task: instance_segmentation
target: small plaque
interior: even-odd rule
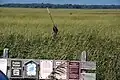
[[[49,76],[53,70],[53,61],[51,60],[41,60],[40,63],[40,79],[49,79]]]
[[[57,72],[61,74],[56,74],[56,78],[59,79],[60,79],[64,80],[62,79],[66,80],[67,78],[67,62],[65,61],[55,61],[55,68],[60,67],[60,68],[62,71],[62,73],[58,71]]]
[[[69,80],[79,80],[80,76],[80,63],[78,62],[69,62]]]
[[[26,72],[27,76],[36,76],[37,74],[37,65],[35,63],[31,62],[32,63],[28,63],[26,66]]]
[[[11,60],[11,77],[22,77],[22,61],[18,60]]]

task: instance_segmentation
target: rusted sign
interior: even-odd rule
[[[69,65],[69,75],[68,73],[69,77],[69,80],[79,80],[80,78],[80,63],[76,61],[73,61],[68,63]]]
[[[11,60],[11,77],[22,77],[22,61],[18,60]]]

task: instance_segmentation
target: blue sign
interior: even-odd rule
[[[27,76],[36,76],[37,74],[37,67],[35,63],[31,62],[32,63],[28,63],[26,66],[27,74]]]
[[[0,70],[0,80],[9,80],[7,76]]]

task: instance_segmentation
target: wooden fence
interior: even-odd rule
[[[58,80],[96,80],[96,72],[95,74],[96,66],[96,62],[88,61],[86,60],[87,56],[86,57],[86,53],[84,50],[81,54],[81,60],[79,61],[63,60],[50,60],[34,59],[19,59],[13,58],[15,59],[9,58],[7,58],[8,56],[7,53],[9,52],[4,50],[3,56],[7,56],[7,57],[1,58],[0,59],[0,70],[2,70],[5,74],[6,75],[7,75],[10,80],[47,80],[51,79]],[[95,73],[90,73],[90,71],[94,72]]]

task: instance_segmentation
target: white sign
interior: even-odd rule
[[[51,73],[53,70],[53,60],[41,60],[40,63],[40,79],[50,79],[48,77]]]
[[[6,76],[7,68],[7,59],[0,59],[0,69]]]
[[[81,80],[96,80],[96,73],[81,73],[82,77],[81,76]]]
[[[27,75],[30,76],[36,76],[36,64],[34,63],[30,63],[28,64],[27,65]]]
[[[67,79],[67,62],[65,61],[56,61],[55,64],[56,68],[59,66],[63,66],[65,68],[60,68],[64,71],[62,72],[64,73],[56,74],[56,78],[59,79]]]

